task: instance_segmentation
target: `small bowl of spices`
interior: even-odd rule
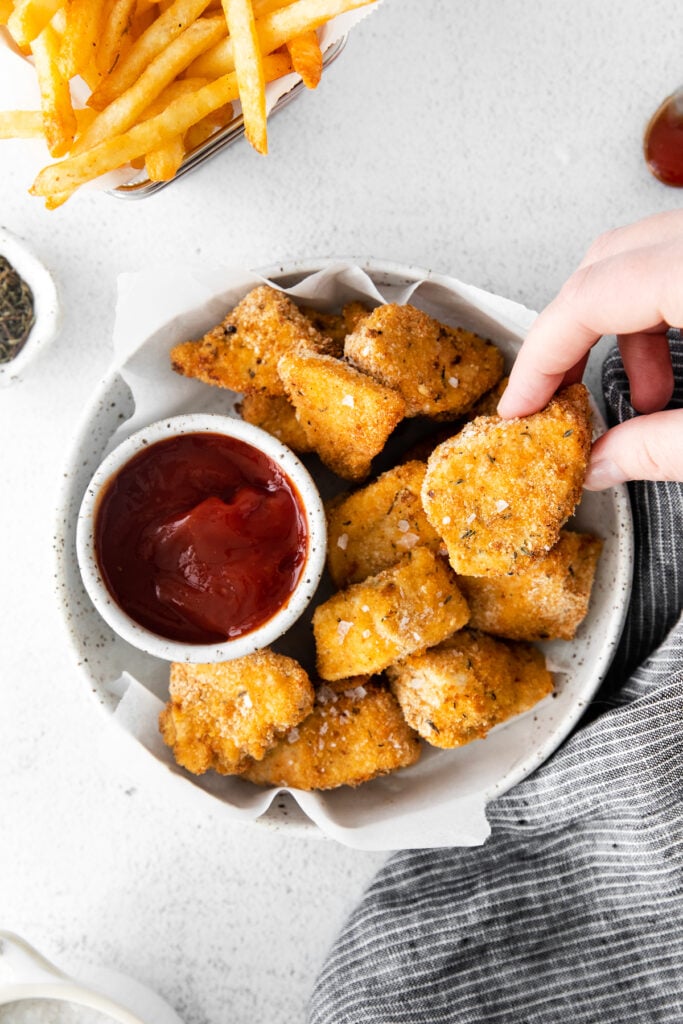
[[[55,336],[58,323],[58,309],[57,292],[52,276],[23,240],[0,226],[0,385],[6,385],[18,379],[26,366]]]
[[[326,526],[322,500],[307,470],[290,449],[261,429],[233,417],[213,414],[188,414],[157,422],[129,437],[105,458],[86,490],[78,516],[76,544],[79,565],[86,590],[98,611],[113,630],[134,646],[163,660],[200,663],[231,660],[267,646],[288,630],[301,615],[317,589],[325,562]]]

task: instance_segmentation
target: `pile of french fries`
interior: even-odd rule
[[[247,139],[259,153],[267,153],[266,83],[295,71],[309,89],[318,86],[323,62],[316,29],[338,15],[376,0],[0,0],[0,21],[22,53],[33,60],[41,97],[41,110],[0,111],[0,138],[43,138],[54,161],[39,172],[30,193],[44,198],[48,209],[59,207],[83,184],[127,164],[145,172],[151,181],[171,180],[188,154],[234,118],[234,102],[240,102]],[[83,109],[73,103],[80,88],[88,95]]]

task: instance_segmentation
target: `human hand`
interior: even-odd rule
[[[503,418],[529,415],[544,407],[559,387],[581,380],[590,350],[603,334],[616,334],[631,392],[631,405],[642,415],[612,428],[594,444],[585,487],[596,491],[630,479],[683,480],[683,409],[662,411],[672,396],[674,384],[667,333],[668,326],[683,327],[683,210],[653,216],[598,237],[573,275],[535,321],[520,350],[497,410]]]

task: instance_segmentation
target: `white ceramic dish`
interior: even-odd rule
[[[0,225],[0,256],[4,256],[28,285],[33,293],[35,322],[26,341],[14,359],[9,362],[0,364],[0,386],[7,385],[19,379],[30,362],[39,355],[56,336],[59,323],[59,307],[56,286],[50,273],[25,241]]]
[[[297,621],[316,592],[325,564],[326,540],[326,522],[321,498],[309,473],[292,451],[268,433],[240,419],[212,414],[190,414],[156,422],[129,437],[109,453],[97,470],[85,491],[77,522],[76,549],[83,582],[91,600],[108,625],[122,638],[143,652],[163,660],[196,663],[231,660],[242,657],[273,643]],[[112,479],[136,454],[160,441],[186,434],[218,434],[241,441],[264,453],[277,465],[298,493],[305,516],[308,547],[297,584],[286,603],[269,619],[256,629],[219,644],[186,644],[172,641],[143,627],[121,609],[103,581],[95,549],[96,512],[104,489]]]
[[[140,753],[139,770],[153,770],[159,760],[173,776],[175,799],[209,800],[236,820],[256,821],[289,834],[327,835],[361,849],[396,849],[423,846],[478,845],[488,836],[485,805],[529,774],[553,752],[581,717],[609,667],[622,630],[630,592],[632,565],[632,526],[626,487],[585,495],[571,526],[599,534],[605,543],[596,578],[590,612],[574,641],[542,644],[555,675],[556,693],[529,713],[493,731],[487,738],[451,752],[428,748],[417,765],[352,790],[342,789],[320,794],[261,790],[235,778],[194,779],[178,769],[140,720],[153,718],[167,693],[167,671],[162,662],[139,653],[106,629],[84,592],[75,561],[75,519],[86,484],[115,433],[141,426],[130,387],[135,388],[143,405],[159,398],[159,381],[169,373],[167,350],[181,338],[196,336],[219,320],[229,305],[258,281],[256,274],[206,273],[200,290],[191,291],[183,315],[153,312],[157,303],[154,278],[145,277],[121,299],[119,311],[128,304],[143,321],[139,346],[111,369],[87,411],[69,457],[58,529],[58,576],[61,601],[79,665],[85,672],[90,688],[107,715],[117,720]],[[425,270],[372,260],[320,261],[269,268],[261,276],[325,309],[335,300],[410,301],[429,312],[493,338],[510,364],[534,314],[518,305],[452,279]],[[228,401],[225,392],[184,380],[182,394],[175,381],[171,413],[209,408]],[[187,275],[169,281],[167,268],[159,281],[159,294],[174,295]],[[302,634],[292,631],[286,653],[297,655]],[[128,715],[124,706],[131,695],[136,708]],[[128,685],[130,674],[140,683],[135,691]]]

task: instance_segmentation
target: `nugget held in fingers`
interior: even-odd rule
[[[493,343],[463,329],[446,326],[413,306],[389,304],[377,307],[345,341],[344,350],[346,356],[353,364],[383,383],[399,390],[406,402],[406,417],[427,416],[439,419],[455,419],[464,414],[479,397],[496,383],[503,373],[503,356]]]
[[[347,496],[329,503],[326,509],[328,524],[328,570],[333,581],[339,587],[361,581],[393,565],[407,552],[419,544],[426,545],[437,551],[442,541],[428,521],[421,502],[420,492],[426,469],[426,462],[411,461],[388,471],[363,488]]]
[[[222,321],[199,340],[183,342],[171,350],[171,367],[178,373],[239,392],[265,392],[272,395],[285,395],[277,370],[277,363],[283,353],[298,345],[325,351],[326,341],[289,298],[281,292],[264,285],[253,289]]]
[[[498,577],[458,577],[458,584],[466,598],[471,612],[469,626],[505,638],[530,641],[553,639],[571,640],[587,613],[596,568],[603,542],[595,536],[563,530],[557,543],[548,554],[533,560],[524,574]]]
[[[307,719],[280,740],[260,761],[248,763],[242,777],[257,784],[290,787],[303,790],[324,790],[344,786],[357,786],[376,777],[415,764],[421,754],[421,744],[416,734],[406,723],[395,699],[387,689],[365,677],[356,677],[325,685],[317,690],[315,707]]]
[[[426,547],[416,547],[391,568],[339,592],[317,608],[313,617],[318,672],[323,679],[332,680],[358,674],[375,674],[411,653],[436,645],[464,625],[469,619],[469,610],[445,561]]]
[[[420,655],[412,656],[387,670],[393,692],[399,702],[407,722],[432,745],[443,748],[457,747],[486,736],[491,728],[531,708],[553,690],[552,675],[547,671],[542,653],[528,644],[502,641],[466,628],[438,647]]]
[[[266,649],[228,662],[212,664],[171,664],[170,701],[160,715],[159,724],[163,739],[172,749],[177,763],[194,774],[202,774],[211,768],[221,774],[240,774],[248,758],[259,760],[282,734],[299,723],[309,714],[314,702],[314,691],[307,674],[295,660]]]
[[[468,424],[461,432],[438,446],[430,456],[421,494],[427,517],[445,541],[451,565],[458,574],[469,576],[501,575],[526,571],[532,559],[545,555],[558,540],[560,530],[580,500],[591,446],[591,427],[588,391],[580,383],[563,389],[540,413],[514,420],[502,420],[498,417],[481,417]]]
[[[370,471],[372,460],[383,448],[387,439],[404,415],[405,404],[398,392],[381,384],[344,362],[323,354],[300,348],[283,356],[278,363],[278,370],[284,387],[310,443],[326,465],[339,476],[351,480],[363,480]]]

